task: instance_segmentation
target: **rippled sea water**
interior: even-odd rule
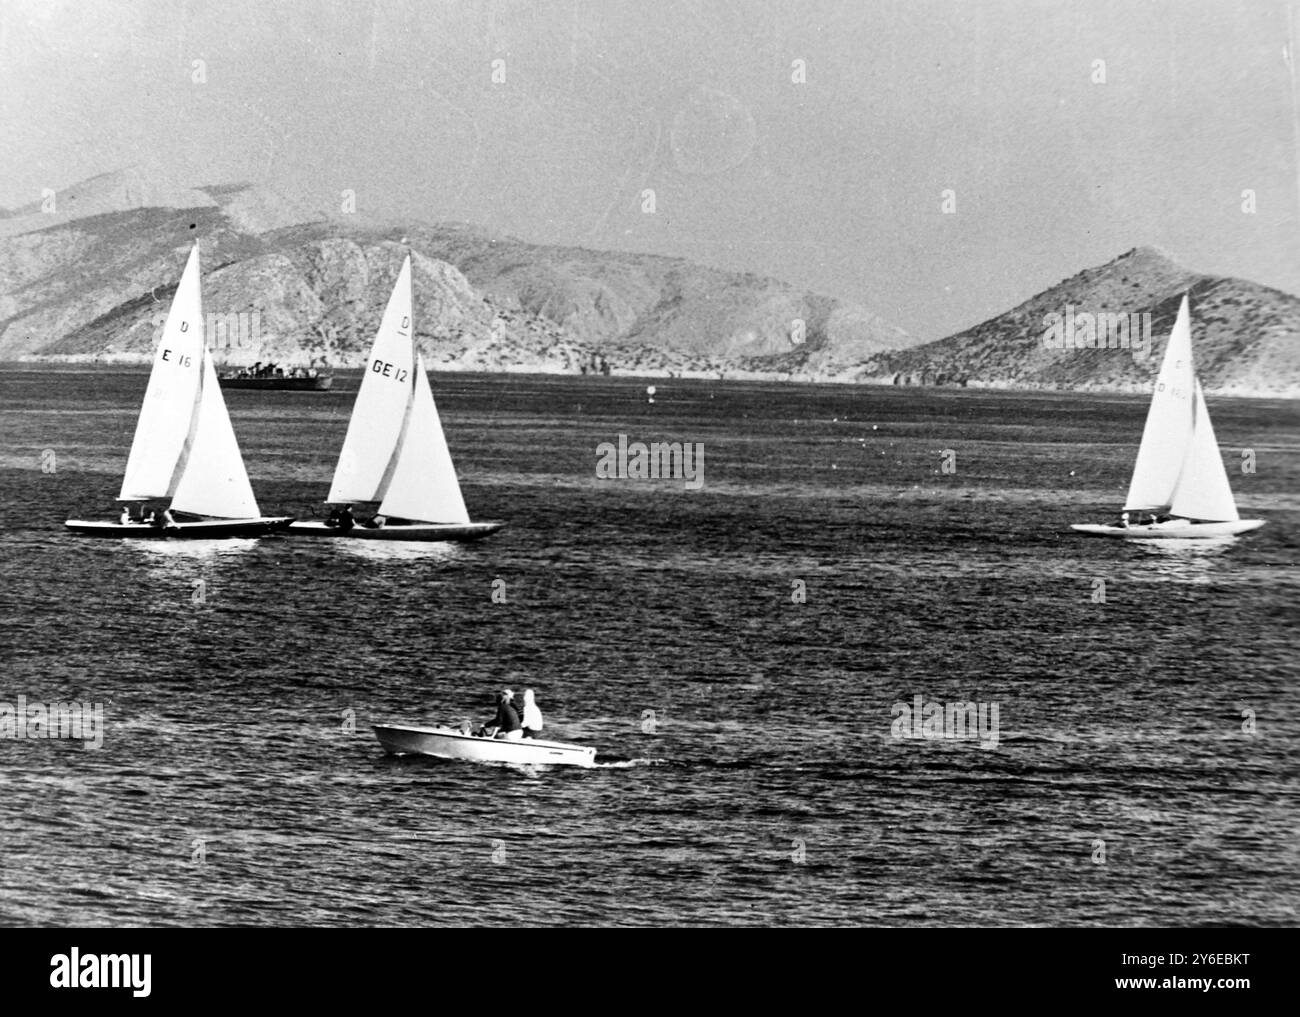
[[[1283,401],[1211,400],[1211,410],[1242,511],[1267,517],[1265,529],[1228,545],[1156,546],[1074,537],[1068,523],[1104,519],[1123,498],[1147,405],[1142,397],[1013,394],[659,380],[653,405],[637,379],[435,375],[434,388],[473,517],[510,524],[480,544],[401,546],[277,538],[215,542],[94,541],[64,533],[64,517],[110,517],[146,379],[142,373],[0,372],[1,702],[77,700],[105,705],[104,745],[0,738],[7,821],[0,828],[0,921],[12,925],[1167,925],[1296,925],[1300,899],[1299,405]],[[346,376],[328,393],[225,393],[263,511],[309,514],[326,492],[357,382]],[[384,756],[369,724],[486,719],[498,687],[535,687],[553,736],[597,746],[597,769],[531,769]],[[704,442],[705,486],[596,479],[596,446],[619,438]],[[998,743],[892,738],[893,705],[915,698],[998,705]],[[1255,451],[1257,472],[1241,474],[1242,448]]]

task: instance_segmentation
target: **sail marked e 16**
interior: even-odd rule
[[[141,503],[140,517],[134,517],[126,506],[119,522],[67,519],[65,526],[82,535],[109,537],[164,537],[207,538],[261,535],[288,527],[293,517],[262,517],[251,487],[204,336],[198,244],[192,248],[156,350],[118,500],[126,505]],[[154,509],[152,522],[143,517],[143,503],[169,501],[165,510]]]

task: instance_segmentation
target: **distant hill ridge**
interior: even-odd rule
[[[462,223],[396,223],[311,206],[267,188],[235,184],[193,188],[129,168],[95,177],[14,210],[0,210],[0,360],[51,358],[71,362],[147,363],[187,250],[196,239],[202,245],[205,309],[217,324],[208,337],[220,363],[359,364],[366,354],[404,254],[412,253],[418,337],[428,361],[442,370],[574,372],[757,378],[1040,389],[1148,391],[1183,292],[1191,292],[1196,367],[1208,392],[1300,396],[1300,299],[1244,280],[1193,273],[1153,247],[1138,247],[1101,266],[1088,268],[971,329],[925,345],[866,308],[767,278],[700,265],[679,258],[528,243]],[[1119,315],[1150,332],[1150,349],[1054,348],[1044,341],[1054,317],[1087,323],[1086,315]]]
[[[145,362],[151,357],[164,304],[192,242],[201,242],[205,309],[223,316],[242,315],[258,327],[208,337],[221,362],[305,363],[313,357],[341,367],[363,360],[405,252],[412,253],[417,305],[417,332],[429,360],[445,369],[569,371],[604,369],[621,373],[722,375],[749,369],[768,375],[764,360],[779,356],[810,377],[844,372],[871,354],[918,341],[864,309],[770,279],[696,265],[682,259],[531,244],[460,224],[392,224],[368,218],[313,210],[266,189],[234,185],[194,189],[151,184],[130,170],[97,177],[55,195],[55,211],[43,213],[40,202],[0,215],[0,359],[55,357],[65,360]]]
[[[1300,298],[1244,280],[1193,273],[1153,247],[1138,247],[1101,266],[1084,270],[1000,315],[945,339],[870,358],[859,374],[860,380],[896,384],[954,384],[985,387],[1119,391],[1149,391],[1184,293],[1189,293],[1196,371],[1207,391],[1235,395],[1300,396]],[[1120,315],[1149,324],[1149,348],[1054,348],[1049,346],[1054,318],[1070,314],[1076,321],[1083,315]]]

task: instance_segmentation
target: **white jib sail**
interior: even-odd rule
[[[410,416],[392,474],[380,508],[382,514],[426,522],[464,524],[470,521],[424,367],[422,356],[417,353],[414,397],[411,404]]]
[[[382,499],[382,483],[399,441],[411,394],[413,364],[411,268],[409,254],[402,266],[369,356],[327,500],[331,503],[372,502]]]
[[[172,302],[155,355],[118,499],[128,501],[166,498],[171,495],[175,486],[176,469],[190,431],[200,380],[204,346],[200,280],[199,250],[197,244],[192,249]]]
[[[1125,511],[1166,511],[1170,507],[1173,493],[1192,437],[1194,374],[1188,301],[1185,294],[1169,340],[1155,386],[1125,505]]]
[[[1171,513],[1177,516],[1206,521],[1236,521],[1239,516],[1215,434],[1212,426],[1199,381],[1195,385],[1195,407],[1194,434],[1172,499]]]
[[[260,514],[237,443],[211,357],[205,348],[202,355],[202,374],[200,400],[193,437],[171,505],[176,510],[203,516],[233,519],[258,518]]]

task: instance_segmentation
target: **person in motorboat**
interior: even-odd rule
[[[523,691],[522,738],[540,738],[543,727],[543,719],[541,711],[536,704],[534,690],[528,688]]]
[[[497,713],[493,720],[481,730],[479,736],[514,741],[522,739],[522,728],[518,715],[513,706],[513,693],[509,688],[500,692],[497,698]]]

